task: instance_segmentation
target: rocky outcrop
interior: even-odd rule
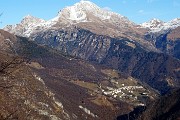
[[[102,60],[107,54],[111,44],[111,38],[106,36],[97,35],[90,32],[86,30],[80,29],[69,29],[65,30],[49,31],[37,34],[32,38],[37,43],[41,45],[47,45],[55,49],[70,55],[81,58],[86,60],[90,60],[94,61],[101,62]]]

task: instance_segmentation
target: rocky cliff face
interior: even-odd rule
[[[163,52],[173,56],[179,59],[179,47],[180,43],[179,42],[179,37],[180,39],[179,34],[180,30],[178,26],[176,29],[169,30],[165,31],[161,31],[156,33],[147,33],[145,36],[145,40],[147,40],[151,42],[153,44],[154,44],[155,47]]]
[[[32,39],[38,43],[38,44],[47,45],[53,48],[70,55],[84,59],[89,60],[98,61],[96,62],[101,62],[104,57],[108,54],[108,52],[111,42],[111,38],[106,36],[97,35],[90,32],[86,30],[73,28],[74,29],[69,28],[68,29],[62,30],[63,29],[55,31],[54,30],[50,31],[47,31],[43,33],[35,34]]]
[[[91,61],[95,61],[112,67],[115,69],[130,75],[141,80],[142,81],[147,83],[154,88],[158,90],[162,93],[166,93],[171,87],[179,86],[179,75],[178,77],[179,71],[179,61],[167,55],[159,53],[151,52],[145,47],[137,42],[124,38],[121,39],[108,37],[109,36],[98,35],[86,30],[75,28],[71,29],[60,30],[54,31],[54,30],[41,33],[34,35],[33,39],[39,44],[47,45],[53,48],[63,52],[67,54]]]
[[[177,58],[180,59],[180,27],[179,27],[175,29],[170,32],[167,36],[168,45],[167,46],[167,52]]]

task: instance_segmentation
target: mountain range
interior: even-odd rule
[[[6,99],[11,99],[7,102],[7,106],[0,107],[0,111],[4,111],[0,116],[0,118],[5,119],[9,117],[21,118],[22,108],[24,112],[22,119],[36,119],[50,119],[54,120],[62,119],[79,120],[90,119],[105,119],[103,120],[115,119],[119,116],[132,112],[134,108],[141,106],[146,106],[149,102],[154,101],[155,106],[158,97],[168,93],[172,90],[180,88],[180,19],[178,18],[166,22],[156,19],[140,24],[134,23],[124,16],[101,8],[89,1],[81,1],[73,5],[65,8],[59,11],[56,17],[48,21],[28,15],[19,23],[15,25],[8,25],[0,31],[0,45],[1,55],[0,72],[2,75],[1,79],[2,85],[9,84],[6,78],[14,80],[12,84],[20,83],[14,87],[7,88],[12,92],[7,93],[10,96],[14,96],[14,98],[10,98],[4,94],[7,92],[4,86],[0,94],[3,98],[0,104]],[[6,66],[8,62],[14,60],[14,58],[18,59],[18,65],[12,66]],[[18,96],[12,91],[17,91],[21,93],[22,89],[32,91],[26,91]],[[150,113],[145,111],[138,119],[146,119],[145,115]],[[24,101],[21,105],[16,104],[18,100]],[[34,97],[29,99],[33,91]],[[11,104],[14,109],[9,111]],[[154,109],[147,106],[147,110]],[[20,71],[27,71],[25,74]],[[35,87],[42,86],[42,88]],[[16,76],[14,79],[12,76]]]
[[[164,22],[160,20],[156,19],[152,19],[151,21],[144,23],[140,24],[136,24],[132,22],[127,18],[121,15],[104,9],[99,7],[93,3],[89,1],[81,1],[72,6],[67,7],[59,11],[57,16],[51,20],[45,21],[45,20],[28,15],[29,16],[24,17],[20,24],[12,25],[8,25],[3,29],[17,35],[28,37],[34,37],[36,34],[51,30],[65,29],[69,27],[71,28],[73,27],[85,29],[97,34],[102,35],[109,36],[113,38],[127,38],[133,41],[135,41],[144,46],[149,50],[163,52],[179,58],[179,49],[177,48],[179,45],[179,38],[174,38],[172,40],[166,37],[170,32],[180,26],[180,19],[178,18],[172,20],[168,22]]]

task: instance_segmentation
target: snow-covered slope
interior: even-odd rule
[[[160,20],[156,19],[152,19],[151,21],[143,23],[140,25],[144,28],[149,28],[150,30],[150,32],[156,32],[167,31],[168,30],[178,28],[176,27],[180,26],[180,18],[175,18],[177,19],[174,19],[168,22],[164,22]]]

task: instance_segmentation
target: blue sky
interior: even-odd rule
[[[180,18],[180,0],[90,0],[99,6],[103,8],[105,8],[118,13],[124,16],[128,17],[128,18],[136,23],[141,23],[147,21],[148,21],[153,18],[157,18],[162,20],[164,21],[168,21],[175,18]],[[0,18],[0,28],[4,27],[6,25],[19,23],[23,17],[29,14],[39,18],[44,18],[42,19],[48,20],[56,16],[59,10],[63,9],[64,7],[73,5],[75,3],[81,1],[79,0],[1,0],[0,3],[0,13],[4,13],[3,14]]]

